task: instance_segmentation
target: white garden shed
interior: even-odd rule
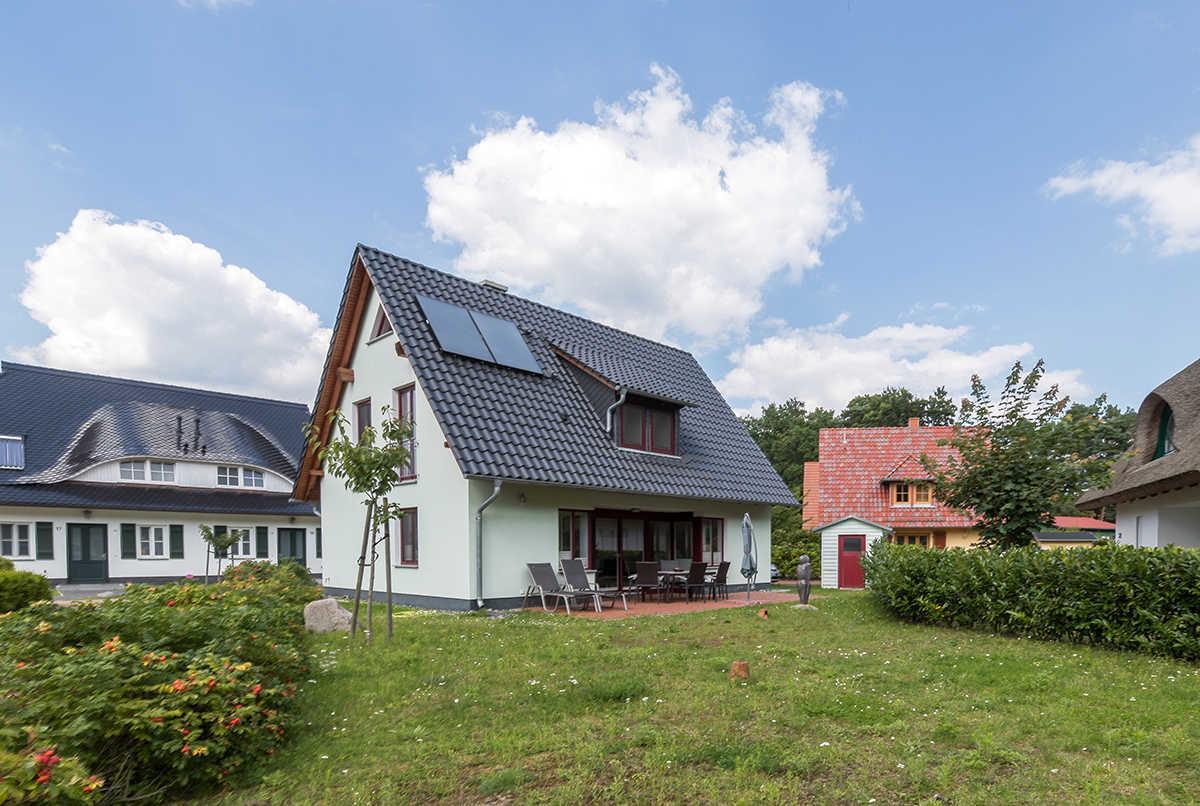
[[[863,518],[850,516],[818,528],[821,535],[821,582],[823,588],[863,588],[864,584],[862,557],[870,545],[892,532],[891,528]]]

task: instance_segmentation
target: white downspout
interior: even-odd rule
[[[619,395],[617,399],[613,404],[609,406],[606,412],[606,431],[610,436],[614,436],[613,427],[613,416],[615,412],[626,400],[628,390],[624,387],[618,387]]]
[[[484,605],[483,594],[483,563],[482,559],[483,537],[483,511],[494,502],[501,492],[502,483],[501,479],[493,479],[493,490],[490,496],[482,502],[476,510],[475,519],[476,566],[477,597],[476,602],[478,607],[482,609]]]

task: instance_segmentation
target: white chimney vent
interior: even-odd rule
[[[484,279],[480,281],[480,285],[503,293],[508,293],[508,287],[491,279]]]

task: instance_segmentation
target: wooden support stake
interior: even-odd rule
[[[373,517],[374,501],[368,503],[358,567],[355,589],[355,597],[350,630],[351,637],[355,636],[358,623],[358,617],[361,598],[363,574],[370,533],[370,528]]]
[[[387,641],[392,641],[394,629],[393,622],[393,599],[392,576],[391,541],[390,516],[385,520],[384,529],[384,549],[387,609]],[[383,507],[385,514],[391,513],[386,497],[383,502]]]
[[[376,560],[378,555],[376,550],[378,525],[375,521],[373,509],[372,516],[370,550],[371,554],[370,558],[369,587],[367,603],[367,642],[372,644],[374,635],[374,623],[373,619],[374,599],[375,572]]]

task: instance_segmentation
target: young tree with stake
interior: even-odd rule
[[[387,496],[400,480],[399,469],[409,463],[411,424],[406,420],[389,416],[390,407],[383,406],[380,427],[365,426],[356,440],[350,436],[347,417],[335,409],[327,415],[335,435],[325,444],[321,444],[319,429],[309,426],[306,430],[307,439],[317,454],[326,472],[344,482],[348,489],[363,496],[366,513],[355,588],[355,596],[350,635],[356,634],[362,592],[364,571],[369,565],[367,635],[371,640],[377,546],[383,542],[387,600],[387,636],[390,641],[393,634],[392,599],[391,522],[401,516],[401,508],[388,502]]]

